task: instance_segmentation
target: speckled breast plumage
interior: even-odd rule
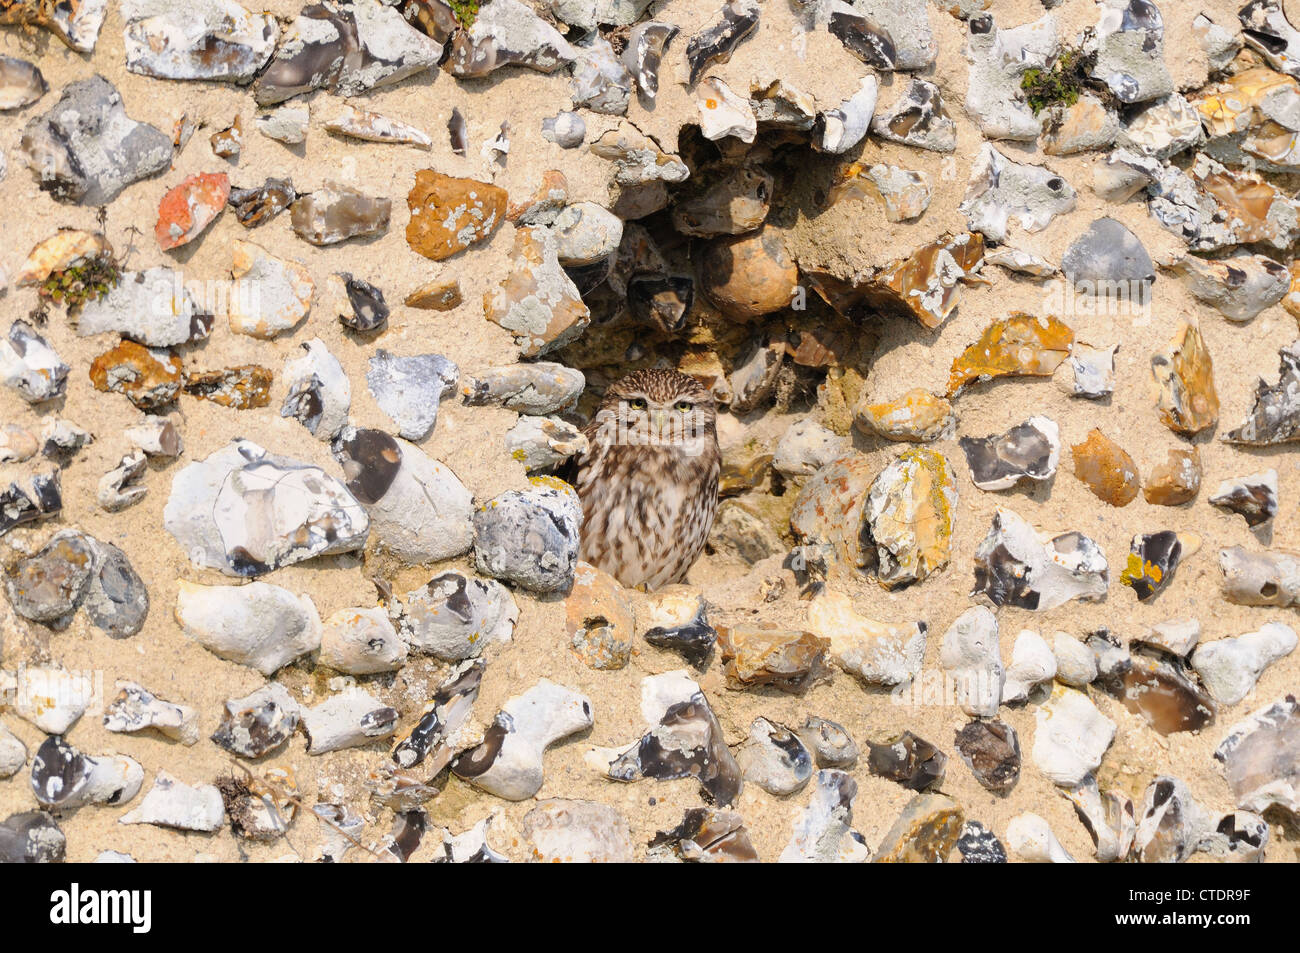
[[[681,581],[704,548],[718,505],[717,485],[720,463],[716,449],[695,458],[674,447],[613,447],[601,448],[581,467],[578,482],[584,509],[581,558],[616,577],[623,585],[656,588]]]
[[[614,385],[585,432],[590,446],[579,463],[576,484],[585,509],[580,558],[612,575],[625,586],[655,589],[682,580],[705,546],[717,508],[720,461],[711,399],[699,382],[673,371],[638,371]],[[659,408],[681,397],[693,430],[680,442],[646,442],[646,414],[628,412],[623,402],[628,394],[645,395]]]

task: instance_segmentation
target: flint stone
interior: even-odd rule
[[[239,440],[182,470],[173,480],[171,495],[163,512],[165,526],[196,565],[236,576],[254,576],[316,556],[355,551],[365,546],[370,521],[360,503],[341,483],[317,467],[290,458],[273,455],[251,441]]]
[[[172,138],[150,125],[129,118],[117,88],[99,74],[67,85],[52,110],[27,122],[20,142],[24,159],[36,175],[41,188],[57,201],[92,206],[109,204],[130,184],[168,169],[172,159]]]

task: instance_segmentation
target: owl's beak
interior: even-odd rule
[[[651,411],[651,420],[656,432],[661,435],[665,432],[668,421],[668,412],[662,409],[656,409]]]

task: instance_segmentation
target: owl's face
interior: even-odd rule
[[[709,392],[695,379],[674,371],[656,369],[634,372],[610,387],[603,400],[598,417],[603,427],[614,427],[609,442],[620,445],[676,447],[689,454],[698,454],[716,443],[716,410]]]

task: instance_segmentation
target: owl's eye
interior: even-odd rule
[[[687,413],[691,410],[693,405],[689,401],[683,400],[678,402],[674,405],[676,410],[682,413]]]
[[[648,406],[646,399],[638,397],[629,399],[627,403],[630,408],[636,410],[645,410]]]

